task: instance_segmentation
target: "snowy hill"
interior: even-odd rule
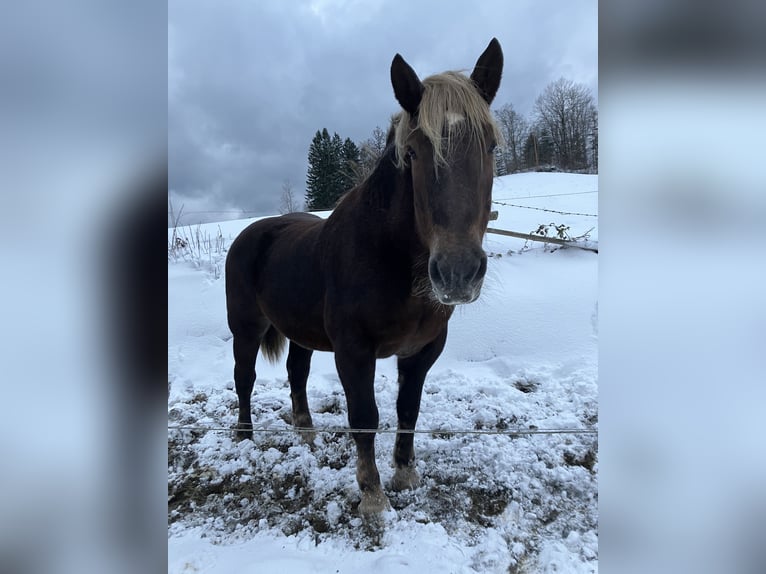
[[[533,434],[529,435],[436,433],[416,435],[415,447],[422,484],[414,492],[388,493],[397,516],[382,523],[364,524],[353,509],[359,498],[354,476],[354,444],[349,436],[320,433],[312,449],[293,434],[257,434],[254,441],[235,442],[231,431],[169,431],[169,572],[421,572],[597,572],[597,437],[591,434]],[[491,255],[481,299],[456,311],[445,350],[426,380],[418,428],[448,430],[597,429],[597,254],[487,234],[484,249]],[[229,428],[236,422],[236,395],[233,388],[231,338],[226,322],[223,269],[226,247],[250,219],[179,230],[188,242],[196,234],[211,241],[195,257],[179,255],[168,262],[169,344],[169,425]],[[571,238],[589,232],[589,240],[598,240],[597,176],[531,172],[497,178],[492,192],[500,218],[489,226],[527,233],[549,224],[568,226]],[[315,353],[308,383],[309,401],[317,428],[347,426],[345,403],[331,353]],[[285,429],[289,420],[290,401],[284,362],[272,366],[259,356],[252,412],[256,425]],[[394,358],[378,361],[375,384],[382,428],[396,428],[396,366]],[[377,439],[378,463],[384,485],[393,472],[390,464],[394,434],[380,434]]]

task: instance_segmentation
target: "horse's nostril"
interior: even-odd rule
[[[485,276],[487,268],[487,258],[486,254],[481,254],[480,261],[478,270],[473,279],[481,279]]]
[[[445,277],[441,272],[439,263],[436,258],[432,258],[429,264],[429,274],[432,282],[443,286],[446,282]]]
[[[478,274],[480,270],[481,265],[479,260],[474,259],[467,262],[463,276],[464,282],[466,284],[470,284],[474,281]]]

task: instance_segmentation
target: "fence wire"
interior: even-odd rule
[[[598,217],[598,214],[591,214],[572,212],[566,212],[562,211],[543,208],[527,206],[520,205],[507,203],[493,200],[491,203],[506,206],[520,208],[535,210],[560,214],[565,215],[570,215],[592,217]]]
[[[533,428],[527,429],[401,429],[389,428],[367,429],[336,427],[320,427],[316,428],[300,427],[254,427],[250,429],[239,429],[235,427],[225,427],[190,425],[176,425],[167,427],[169,431],[180,432],[185,431],[208,432],[231,432],[238,431],[265,434],[307,433],[344,434],[360,433],[365,434],[414,434],[451,435],[502,435],[511,436],[567,434],[598,435],[598,429],[576,428],[550,429]]]
[[[497,202],[498,201],[507,201],[527,199],[538,198],[560,197],[565,196],[569,196],[580,195],[585,194],[598,193],[598,190],[589,190],[591,191],[576,192],[572,192],[552,194],[536,195],[518,196],[506,198],[498,198]]]

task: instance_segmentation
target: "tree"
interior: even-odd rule
[[[494,153],[495,159],[495,177],[503,176],[508,174],[506,167],[504,148],[498,145],[495,149]]]
[[[308,162],[307,185],[306,189],[305,202],[308,209],[318,209],[325,204],[326,200],[327,178],[327,164],[326,151],[329,146],[329,134],[325,128],[321,132],[317,131],[310,145],[308,156]]]
[[[592,118],[596,109],[590,89],[581,84],[576,84],[570,80],[562,78],[549,84],[536,100],[535,109],[539,124],[545,128],[551,139],[554,150],[554,162],[561,168],[567,170],[576,170],[588,168],[587,138],[592,129]]]
[[[521,115],[516,112],[511,104],[505,104],[494,112],[496,120],[504,141],[502,144],[502,156],[504,167],[506,173],[514,173],[524,168],[524,140],[529,131],[528,123]]]
[[[341,185],[342,193],[346,192],[355,186],[357,183],[355,176],[360,160],[360,150],[350,138],[346,138],[341,149]]]
[[[279,210],[281,214],[291,213],[295,212],[302,211],[302,207],[294,196],[292,184],[288,178],[282,184],[280,200],[280,206]]]
[[[594,108],[594,111],[591,122],[591,128],[589,140],[590,148],[590,168],[594,173],[598,173],[598,110]]]
[[[306,199],[306,205],[309,210],[331,209],[345,190],[343,189],[344,181],[342,174],[342,156],[343,142],[336,132],[331,139],[328,130],[324,127],[321,132],[317,131],[309,148]]]
[[[332,208],[345,190],[344,186],[345,178],[343,172],[343,141],[337,132],[334,132],[331,142],[329,157],[329,164],[332,175],[331,179],[332,183],[328,191],[329,205],[325,208]]]
[[[524,161],[527,169],[538,169],[550,166],[553,161],[554,150],[551,138],[545,127],[539,124],[535,124],[530,130],[526,138],[523,148]]]
[[[374,168],[385,147],[386,134],[377,126],[371,137],[359,146],[349,138],[343,139],[335,132],[331,138],[326,128],[316,132],[309,149],[306,200],[307,209],[314,210],[331,209],[344,194],[365,179]]]
[[[373,131],[371,136],[359,144],[359,161],[356,167],[354,178],[355,184],[361,183],[370,175],[375,168],[386,147],[386,132],[377,125]]]

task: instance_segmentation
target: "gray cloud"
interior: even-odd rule
[[[315,0],[306,2],[170,0],[168,12],[168,113],[169,185],[174,202],[208,206],[210,210],[240,209],[264,214],[276,212],[282,181],[289,179],[298,195],[304,195],[308,148],[315,131],[324,127],[357,141],[368,137],[376,125],[386,128],[390,115],[398,110],[389,82],[389,65],[395,53],[400,52],[422,77],[449,69],[470,69],[491,38],[496,35],[503,47],[506,61],[504,79],[494,104],[512,103],[521,113],[530,113],[535,99],[547,84],[561,76],[586,84],[597,93],[597,3],[483,1],[471,4],[431,0],[422,2],[385,0],[354,2],[347,0]],[[199,214],[197,220],[215,220],[221,216]]]

